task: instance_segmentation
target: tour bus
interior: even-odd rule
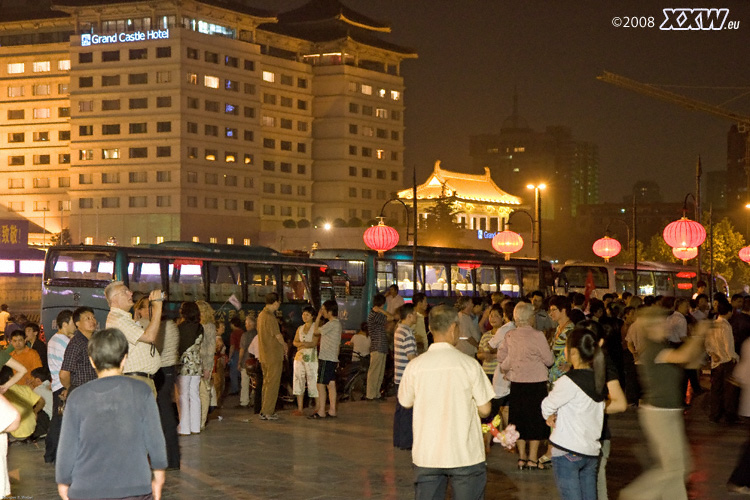
[[[558,289],[563,289],[567,292],[577,292],[584,293],[590,272],[594,287],[591,296],[601,298],[604,294],[614,292],[621,294],[626,291],[633,293],[633,264],[596,263],[573,261],[568,261],[559,271],[557,282]],[[644,261],[638,263],[638,295],[658,295],[684,297],[692,297],[696,290],[697,273],[695,268],[677,264]],[[702,280],[709,283],[709,275],[702,272]]]
[[[113,281],[123,281],[135,295],[148,293],[155,288],[165,291],[164,311],[168,317],[176,318],[181,301],[208,301],[217,312],[217,319],[227,321],[237,313],[243,320],[248,310],[259,311],[264,307],[265,296],[270,292],[277,292],[282,302],[280,310],[285,327],[290,334],[302,323],[301,313],[303,306],[312,305],[317,308],[323,301],[333,297],[330,280],[325,273],[325,264],[299,255],[286,255],[264,247],[251,247],[183,242],[167,242],[159,244],[130,247],[104,246],[57,246],[49,248],[44,266],[42,306],[42,321],[47,332],[54,332],[57,328],[53,323],[60,310],[88,306],[93,308],[100,327],[104,326],[109,308],[104,295],[104,288]],[[233,303],[240,306],[239,312]]]
[[[45,251],[34,247],[16,249],[3,249],[0,253],[0,302],[7,304],[12,314],[25,314],[30,321],[38,322],[40,313],[39,305],[42,297],[41,282],[44,267]]]
[[[416,292],[423,291],[431,304],[447,303],[452,304],[460,296],[483,296],[498,291],[513,297],[519,297],[539,288],[538,264],[535,259],[512,258],[508,261],[501,255],[484,250],[429,247],[419,246],[417,252],[417,283],[413,283],[413,260],[412,247],[398,246],[379,257],[377,252],[369,250],[319,249],[310,253],[313,258],[324,261],[328,267],[339,306],[339,317],[346,331],[357,331],[369,312],[374,294],[384,292],[393,284],[399,285],[400,295],[408,300]],[[553,271],[549,262],[543,261],[543,288],[546,294],[552,293]]]

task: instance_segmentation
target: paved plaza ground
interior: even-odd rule
[[[223,419],[212,419],[203,434],[181,438],[182,468],[178,471],[168,471],[164,499],[407,499],[413,496],[410,452],[397,450],[392,447],[392,417],[396,400],[392,397],[385,402],[356,402],[340,404],[338,419],[316,421],[291,416],[291,411],[281,411],[282,420],[269,422],[261,421],[249,410],[230,409],[218,410]],[[741,498],[726,493],[725,484],[749,431],[743,426],[718,426],[707,421],[706,396],[701,396],[687,413],[686,422],[696,469],[691,477],[690,496],[695,499]],[[516,456],[495,446],[488,460],[487,499],[558,499],[551,471],[516,471]],[[608,468],[610,498],[614,499],[621,488],[640,473],[642,466],[648,459],[635,409],[610,419],[613,434],[612,453]],[[43,443],[34,444],[12,444],[8,459],[14,498],[57,499],[53,466],[43,463]],[[237,402],[236,398],[228,398],[224,407],[232,409]]]

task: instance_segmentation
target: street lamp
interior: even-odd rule
[[[543,279],[542,260],[542,245],[541,222],[541,191],[546,188],[546,184],[542,183],[536,185],[532,184],[527,184],[527,189],[534,190],[535,200],[536,236],[537,252],[537,262],[539,281],[539,289],[542,289],[544,281]]]

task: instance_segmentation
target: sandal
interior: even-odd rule
[[[522,459],[518,459],[518,465],[517,463],[518,470],[522,471],[526,469],[527,468],[526,463],[527,465],[527,461]]]
[[[540,460],[534,461],[528,460],[527,463],[527,469],[532,470],[547,470],[548,468],[545,464],[540,462]]]
[[[307,419],[315,420],[324,419],[327,418],[322,416],[321,416],[317,413],[314,413],[307,417]]]
[[[538,463],[545,466],[550,467],[552,466],[552,462],[551,458],[545,455],[543,455],[543,456],[539,458]]]

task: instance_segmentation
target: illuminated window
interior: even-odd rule
[[[215,237],[210,237],[209,240],[210,243],[214,243],[214,244],[218,242],[218,239]]]
[[[262,76],[262,77],[264,81],[273,83],[275,80],[275,74],[272,72],[267,71],[263,71]]]
[[[84,161],[93,160],[93,152],[92,148],[87,150],[79,150],[79,159],[80,161]]]
[[[521,152],[525,152],[525,147],[514,147],[513,151],[516,153]]]
[[[7,66],[7,70],[8,74],[17,74],[24,73],[25,69],[25,67],[24,63],[9,63]]]
[[[227,244],[233,245],[234,243],[234,238],[230,237],[228,237],[226,241],[227,241]]]
[[[392,90],[391,93],[390,91],[391,99],[395,101],[399,101],[401,97],[401,93],[398,91]]]
[[[362,128],[362,135],[365,136],[370,137],[374,136],[374,127],[364,126]]]
[[[251,242],[249,238],[245,238],[244,240],[243,238],[243,245],[248,246],[252,245],[251,244]]]
[[[239,113],[239,108],[236,104],[226,103],[225,104],[225,114],[236,115],[240,114]]]
[[[43,96],[50,95],[50,85],[48,84],[36,84],[32,86],[32,95],[37,96]]]
[[[253,155],[251,154],[244,154],[244,163],[247,164],[252,164],[253,162]]]
[[[131,237],[131,244],[133,245],[137,245],[141,243],[141,239],[140,236],[135,236]]]
[[[198,85],[198,81],[197,74],[192,72],[188,72],[186,76],[186,79],[187,83],[194,85]]]
[[[262,126],[273,127],[275,126],[275,117],[264,115],[262,118],[261,122]]]
[[[199,242],[200,240],[198,236],[193,236],[192,239],[193,242]]]
[[[378,90],[378,95],[380,98],[384,98],[386,95],[386,90],[381,88],[381,89]]]
[[[226,152],[225,155],[225,162],[228,163],[236,163],[237,153],[233,152]]]
[[[376,155],[377,159],[381,159],[379,160],[385,159],[386,156],[385,151],[386,150],[378,149],[376,151]]]
[[[204,86],[210,88],[218,89],[220,84],[220,79],[217,77],[208,75],[204,75]]]
[[[20,97],[25,95],[25,87],[23,86],[9,86],[8,89],[8,97]]]
[[[33,111],[33,118],[38,119],[50,118],[51,116],[51,109],[49,108],[34,108]]]
[[[93,237],[89,236],[87,236],[86,238],[85,236],[84,243],[86,245],[93,245],[94,241]]]
[[[156,243],[159,244],[164,242],[164,236],[157,236],[156,239]]]
[[[386,109],[382,108],[377,108],[376,111],[376,116],[379,118],[387,118],[388,116],[388,112]]]
[[[102,159],[119,159],[120,157],[120,152],[119,148],[108,148],[106,149],[102,149]],[[134,149],[147,149],[145,148],[131,148],[131,150]]]
[[[43,61],[39,62],[34,62],[33,65],[33,72],[49,72],[51,68],[51,66],[50,61]]]
[[[366,95],[372,95],[372,85],[362,84],[360,88],[361,93],[362,93]]]
[[[218,155],[218,151],[216,150],[210,149],[206,149],[205,152],[204,159],[210,161],[215,161]]]

